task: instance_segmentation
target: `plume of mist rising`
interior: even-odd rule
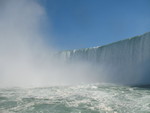
[[[93,72],[89,70],[90,66],[86,64],[81,63],[71,64],[67,64],[62,62],[57,59],[52,57],[55,52],[56,52],[53,47],[47,46],[43,39],[44,39],[40,30],[42,29],[42,20],[46,17],[46,13],[43,8],[43,7],[39,5],[37,1],[31,0],[1,0],[0,19],[0,87],[25,87],[40,86],[55,85],[59,85],[63,84],[64,85],[84,82],[88,81],[86,75],[88,74],[92,74]]]

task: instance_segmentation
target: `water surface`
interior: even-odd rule
[[[119,86],[107,84],[87,84],[87,85],[65,86],[54,86],[50,87],[34,88],[6,88],[0,89],[0,113],[150,113],[150,89],[147,87],[133,87]]]

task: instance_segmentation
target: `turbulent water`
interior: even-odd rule
[[[61,86],[37,88],[6,88],[0,89],[0,113],[150,113],[150,89],[147,87],[133,87],[119,86],[107,84],[86,84],[88,85],[66,86]]]

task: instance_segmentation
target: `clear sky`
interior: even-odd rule
[[[127,38],[142,34],[146,32],[150,31],[150,0],[39,0],[39,3],[45,8],[47,15],[48,19],[47,20],[47,27],[44,31],[48,38],[49,37],[53,37],[53,43],[61,50],[75,49],[82,48],[86,48],[95,46],[99,46],[107,44]]]

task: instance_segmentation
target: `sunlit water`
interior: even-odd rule
[[[6,88],[0,89],[0,113],[150,113],[150,89],[148,88],[130,87],[120,86],[105,84],[88,84],[88,85],[66,86],[54,87],[32,88]]]

